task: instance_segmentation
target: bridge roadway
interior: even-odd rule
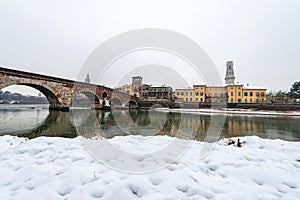
[[[74,103],[72,103],[72,98],[83,94],[89,98],[91,106],[99,109],[103,108],[102,103],[105,97],[109,101],[114,105],[133,105],[138,106],[138,99],[128,94],[117,91],[111,88],[100,85],[93,84],[66,79],[44,75],[28,72],[0,67],[0,90],[6,87],[13,85],[23,85],[28,86],[34,88],[38,90],[45,95],[50,104],[49,109],[56,110],[61,110],[68,111],[70,107],[74,106]]]

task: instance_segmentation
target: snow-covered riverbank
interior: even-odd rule
[[[257,115],[276,116],[289,116],[300,117],[300,112],[294,111],[271,111],[261,110],[257,111],[250,109],[228,109],[230,108],[222,109],[172,109],[158,108],[157,110],[164,112],[175,112],[186,113],[190,113],[213,114],[229,114],[248,115]]]
[[[119,199],[133,199],[137,198],[148,199],[238,199],[300,199],[300,143],[263,139],[253,136],[240,138],[244,145],[240,148],[229,144],[224,140],[217,143],[213,152],[203,159],[198,158],[202,142],[194,142],[185,154],[171,165],[157,172],[141,174],[129,174],[116,171],[102,165],[86,152],[82,145],[79,137],[74,139],[41,137],[30,140],[9,136],[1,136],[0,141],[0,200],[13,199]],[[145,137],[139,136],[114,137],[110,142],[118,146],[124,146],[128,149],[142,147],[148,144],[147,148],[158,146],[171,138],[166,136],[156,136],[146,137],[148,143],[141,142]]]

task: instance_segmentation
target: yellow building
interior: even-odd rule
[[[197,99],[195,97],[195,93],[194,89],[189,88],[187,89],[176,89],[175,91],[175,95],[181,103],[182,102],[193,102]]]
[[[131,95],[137,95],[135,96],[139,97],[140,91],[139,91],[142,84],[142,77],[140,76],[135,76],[133,77],[132,78],[132,84],[129,85],[127,84],[120,87],[116,88],[116,90],[126,93],[130,94]]]
[[[131,94],[133,94],[133,90],[132,85],[125,85],[121,86],[120,88],[118,88],[121,92]]]
[[[243,103],[265,103],[266,101],[266,89],[262,88],[251,88],[247,86],[243,88]]]
[[[194,88],[195,96],[194,101],[197,102],[205,102],[206,86],[204,85],[194,85],[193,88]]]
[[[223,102],[232,103],[262,103],[266,102],[266,89],[246,86],[240,85],[214,86],[198,85],[194,85],[193,88],[183,89],[175,89],[175,95],[179,102],[208,102],[225,103]]]
[[[175,95],[180,102],[212,102],[225,103],[223,102],[232,103],[262,103],[266,102],[266,89],[264,88],[245,86],[242,84],[235,84],[235,79],[233,65],[233,61],[228,61],[226,64],[226,74],[225,78],[226,86],[216,86],[198,85],[194,85],[193,88],[183,89],[175,89]]]
[[[221,86],[207,86],[206,89],[206,93],[205,91],[206,97],[205,102],[218,102],[222,103],[227,102],[226,93],[226,88]]]
[[[227,93],[227,98],[228,96],[227,102],[230,103],[241,103],[242,101],[243,89],[243,85],[239,84],[237,85],[229,85],[225,86]]]

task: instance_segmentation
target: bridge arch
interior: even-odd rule
[[[48,101],[50,105],[49,108],[54,108],[52,109],[59,108],[61,104],[58,99],[56,95],[52,92],[50,88],[47,88],[47,86],[45,86],[29,83],[21,83],[7,82],[9,83],[1,84],[0,86],[0,90],[4,89],[6,87],[14,85],[21,85],[31,87],[39,91],[44,94]]]
[[[139,108],[138,107],[138,102],[136,100],[132,99],[131,99],[125,104],[126,106],[127,107],[133,109]]]
[[[80,91],[80,93],[84,94],[89,100],[91,107],[99,108],[100,106],[100,100],[94,92],[88,91]]]
[[[121,107],[122,105],[122,101],[119,99],[121,98],[115,97],[111,99],[111,103],[110,103],[112,107]]]

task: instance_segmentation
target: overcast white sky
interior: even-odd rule
[[[90,53],[100,44],[113,36],[123,32],[141,28],[160,28],[172,30],[185,35],[199,44],[207,53],[215,64],[220,75],[223,79],[225,72],[225,62],[233,59],[237,81],[267,88],[273,90],[288,90],[293,82],[300,80],[300,0],[211,0],[204,1],[196,0],[146,0],[87,0],[83,1],[69,0],[53,0],[49,1],[33,0],[20,1],[14,0],[0,0],[0,65],[15,69],[39,73],[72,79],[76,78],[83,63]],[[189,84],[197,84],[197,80],[191,80]]]

